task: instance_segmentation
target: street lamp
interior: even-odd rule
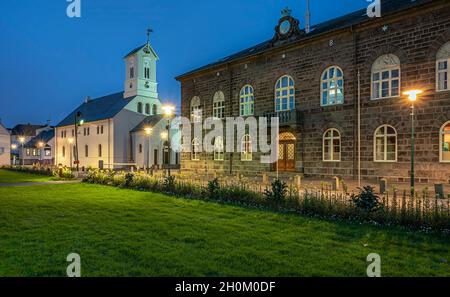
[[[414,104],[417,99],[417,96],[422,93],[424,92],[420,90],[411,90],[403,93],[405,94],[403,95],[407,95],[409,100],[411,103],[411,157],[411,174],[410,178],[411,192],[411,197],[415,197],[415,174],[414,164],[415,142],[415,127],[414,123],[415,111],[415,106]]]
[[[43,153],[42,149],[44,146],[44,144],[41,140],[38,144],[39,152],[39,160],[41,165],[43,164],[41,164],[42,162],[42,153]]]
[[[21,143],[21,151],[19,155],[19,156],[22,155],[22,166],[24,166],[24,155],[23,157],[24,152],[23,151],[24,147],[25,137],[22,136],[18,138],[20,143]]]
[[[153,128],[149,127],[145,127],[144,129],[145,133],[146,134],[148,138],[147,153],[147,173],[149,173],[150,163],[149,161],[150,157],[150,137],[153,131]]]
[[[171,155],[171,151],[170,134],[170,120],[175,112],[175,106],[168,104],[162,106],[163,115],[167,118],[167,123],[166,130],[167,128],[167,133],[165,137],[163,137],[162,132],[161,136],[163,139],[166,138],[168,143],[168,148],[167,146],[168,154],[168,161],[167,159],[168,164],[167,168],[168,176],[172,175],[170,169],[171,163],[170,159]]]
[[[72,162],[73,160],[72,161],[73,156],[72,158],[73,151],[73,147],[72,147],[74,140],[73,138],[69,138],[68,141],[70,145],[69,147],[70,151],[70,164],[69,168],[72,168]]]
[[[13,157],[13,161],[12,163],[15,167],[16,163],[16,155],[14,152]],[[16,150],[17,148],[17,144],[12,144],[11,147],[12,150]]]

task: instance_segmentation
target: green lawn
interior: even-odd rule
[[[0,188],[0,276],[64,276],[67,264],[66,256],[73,251],[81,255],[82,276],[366,276],[366,258],[369,253],[379,253],[382,259],[382,276],[450,276],[450,239],[446,238],[391,229],[342,224],[303,217],[191,200],[178,199],[162,195],[87,184],[73,184]]]
[[[43,182],[48,181],[52,178],[51,177],[47,176],[36,175],[27,173],[11,171],[9,170],[0,169],[0,184],[11,183],[18,183],[39,182]]]

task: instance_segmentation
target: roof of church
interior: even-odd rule
[[[126,58],[138,52],[142,49],[147,46],[147,43],[144,44],[136,48],[131,51],[126,55],[123,57]],[[149,47],[150,49],[156,58],[159,59],[158,56],[154,50],[150,45]]]
[[[47,126],[45,125],[41,125],[23,124],[19,124],[12,128],[11,131],[11,135],[30,136],[35,136],[36,134],[36,130]]]
[[[90,122],[102,120],[112,118],[124,108],[134,97],[124,98],[123,92],[117,93],[94,99],[85,102],[77,108],[56,126],[58,127],[74,125],[75,120],[75,116],[77,112],[81,112],[82,116],[80,117],[86,122]]]
[[[177,80],[194,73],[245,58],[259,54],[273,49],[292,44],[336,30],[346,28],[358,24],[371,19],[367,15],[367,9],[365,8],[343,16],[312,26],[310,33],[298,35],[293,39],[287,42],[273,45],[272,39],[226,57],[219,60],[183,74],[176,77]],[[382,16],[384,16],[427,3],[431,2],[436,0],[381,0],[382,2],[381,8]]]
[[[44,142],[42,143],[47,144],[50,140],[54,138],[55,134],[55,130],[54,129],[50,129],[50,130],[43,131],[29,141],[23,146],[26,148],[35,148],[38,146],[39,142]]]
[[[143,130],[147,127],[153,127],[155,126],[162,120],[163,116],[161,115],[153,115],[147,117],[140,123],[134,128],[130,131],[133,132],[138,132]]]

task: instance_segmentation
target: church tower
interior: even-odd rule
[[[150,33],[154,32],[150,28],[147,32],[147,42],[146,44],[135,49],[125,56],[126,72],[126,76],[124,90],[124,98],[139,96],[148,97],[154,99],[158,99],[157,83],[156,76],[156,64],[159,59],[156,53],[150,45]]]

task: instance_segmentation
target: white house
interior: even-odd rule
[[[84,103],[77,108],[58,124],[55,129],[56,141],[55,165],[73,166],[78,158],[80,168],[108,168],[113,169],[137,166],[140,161],[136,159],[135,151],[139,149],[139,145],[132,141],[132,133],[147,117],[161,114],[161,103],[158,97],[156,74],[156,64],[158,57],[148,41],[145,45],[138,47],[125,56],[126,75],[124,91],[94,99],[86,99]]]
[[[11,161],[11,157],[10,153],[11,147],[11,140],[9,131],[0,123],[0,166],[5,165],[10,165]]]
[[[29,123],[27,124],[19,124],[15,126],[11,129],[11,153],[16,165],[30,165],[34,158],[27,158],[27,151],[24,147],[29,141],[40,133],[50,129],[54,129],[46,125],[34,125]],[[28,151],[29,153],[28,157],[32,156],[32,151]]]
[[[38,163],[42,165],[54,165],[55,137],[55,131],[53,127],[48,126],[37,134],[38,135],[29,140],[24,146],[24,152],[22,156],[24,160],[25,164],[34,164]]]

